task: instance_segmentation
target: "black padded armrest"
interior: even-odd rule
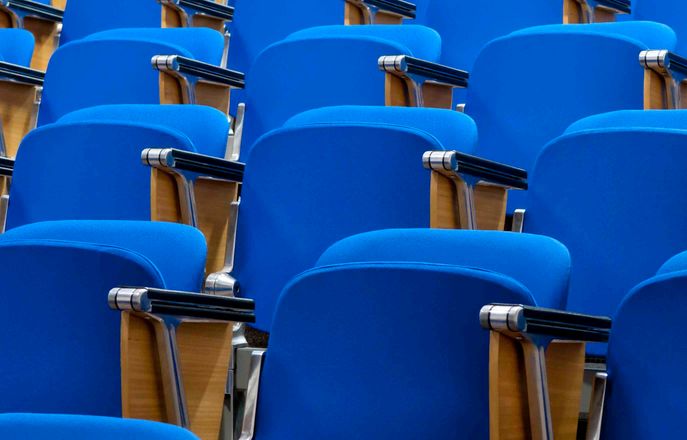
[[[151,62],[157,70],[165,72],[173,72],[182,75],[186,75],[195,77],[202,81],[224,85],[236,88],[243,88],[245,85],[245,74],[218,66],[177,55],[159,55],[152,58]]]
[[[455,151],[445,151],[428,151],[423,156],[423,164],[425,168],[442,173],[450,177],[458,177],[462,178],[466,175],[483,182],[490,183],[516,189],[526,190],[528,187],[528,174],[525,170],[474,156]]]
[[[383,56],[378,59],[378,65],[381,70],[402,77],[416,78],[423,82],[429,81],[456,87],[464,88],[468,87],[469,73],[458,69],[405,55],[399,55],[397,56]]]
[[[403,17],[412,19],[416,18],[416,5],[412,3],[401,0],[362,0],[363,3],[378,10],[398,15]]]
[[[163,4],[169,5],[173,7],[180,8],[200,14],[227,21],[232,21],[234,14],[234,7],[217,3],[212,0],[158,0]]]
[[[4,157],[0,157],[0,176],[5,177],[12,177],[14,165],[15,161],[12,159]]]
[[[19,16],[24,17],[32,17],[59,23],[62,22],[64,11],[55,7],[30,0],[0,0],[0,5],[12,11]]]
[[[491,304],[483,307],[480,313],[480,322],[483,328],[501,332],[535,335],[550,337],[557,339],[596,342],[608,342],[612,322],[610,318],[597,316],[580,314],[557,310],[519,305],[497,304]]]
[[[631,13],[631,0],[596,0],[597,5],[609,9],[622,13],[628,14]]]
[[[211,156],[175,149],[159,149],[149,148],[143,150],[141,156],[142,162],[146,165],[153,167],[162,169],[166,168],[174,171],[194,173],[198,175],[242,183],[245,169],[245,164],[238,162],[222,159]]]
[[[189,292],[183,292],[151,288],[142,288],[120,287],[110,290],[108,297],[108,303],[111,309],[116,310],[137,312],[197,319],[206,319],[231,322],[245,322],[250,323],[255,322],[255,305],[253,300],[202,294]]]
[[[42,86],[45,78],[45,72],[33,69],[19,65],[0,61],[0,80],[6,80],[36,86]]]

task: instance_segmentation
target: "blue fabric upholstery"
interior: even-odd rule
[[[687,111],[683,110],[673,110],[669,111],[659,110],[629,110],[625,111],[619,111],[590,116],[577,121],[569,126],[565,133],[573,133],[588,130],[614,128],[662,128],[687,129]]]
[[[456,111],[426,108],[368,106],[339,106],[335,107],[325,107],[304,112],[294,116],[285,122],[284,127],[293,127],[313,125],[337,125],[348,123],[363,123],[396,126],[404,126],[426,131],[437,138],[447,149],[455,149],[468,154],[472,153],[477,140],[477,131],[474,121],[466,115]]]
[[[226,150],[230,127],[227,116],[218,110],[206,106],[182,104],[178,105],[171,105],[134,104],[130,105],[111,105],[91,107],[69,113],[59,119],[58,123],[110,121],[125,121],[159,125],[180,131],[189,138],[199,153],[217,157],[224,157]]]
[[[687,230],[683,227],[687,208],[679,199],[683,187],[687,161],[687,131],[653,128],[593,130],[565,135],[549,144],[540,155],[531,178],[525,231],[549,236],[559,240],[569,248],[572,259],[572,276],[567,309],[571,311],[605,315],[612,315],[627,292],[636,284],[653,275],[666,259],[687,247]]]
[[[684,430],[684,418],[687,408],[684,397],[687,387],[683,368],[687,362],[687,348],[681,336],[686,308],[687,273],[683,270],[654,277],[634,288],[622,303],[614,319],[608,354],[608,368],[609,380],[602,430],[602,439],[656,440],[681,437]]]
[[[200,291],[202,283],[207,249],[205,239],[200,230],[185,225],[170,223],[139,221],[123,221],[55,221],[30,224],[7,231],[2,237],[7,240],[28,239],[43,239],[94,243],[110,246],[114,246],[144,255],[155,267],[169,289],[185,291]],[[170,244],[175,248],[170,251]]]
[[[160,104],[159,73],[151,67],[151,58],[156,55],[177,55],[209,61],[215,61],[221,57],[222,47],[212,43],[200,50],[206,37],[220,34],[207,29],[185,28],[181,29],[165,29],[151,30],[137,30],[143,33],[137,38],[126,33],[137,33],[129,30],[107,32],[65,45],[56,51],[51,58],[45,79],[43,97],[38,118],[38,126],[54,122],[67,113],[91,106],[113,104]]]
[[[144,28],[161,26],[161,8],[160,3],[136,0],[119,0],[111,2],[105,2],[89,0],[70,0],[65,11],[63,21],[63,29],[60,39],[62,45],[85,37],[91,34],[109,29],[126,28]]]
[[[351,263],[395,261],[420,262],[455,265],[501,273],[514,279],[526,286],[539,306],[560,309],[565,308],[570,271],[570,257],[566,248],[555,240],[544,236],[504,232],[425,229],[398,229],[363,233],[343,240],[331,246],[319,259],[317,266]]]
[[[675,41],[675,35],[664,26],[653,23],[611,23],[605,24],[578,26],[564,25],[539,27],[518,32],[491,42],[481,53],[476,62],[468,91],[467,112],[477,123],[480,138],[479,155],[501,162],[531,170],[538,155],[547,143],[564,131],[571,123],[586,116],[616,110],[643,108],[643,70],[637,61],[638,52],[650,47],[636,38],[652,34],[652,44],[665,43],[660,46],[671,48]],[[509,209],[524,207],[525,196],[514,191],[509,198]],[[541,54],[540,65],[533,64],[532,54]]]
[[[428,149],[442,149],[441,143],[423,131],[361,124],[335,127],[305,127],[276,130],[259,139],[248,157],[242,195],[242,204],[238,227],[235,275],[241,284],[244,294],[256,300],[257,329],[270,330],[275,302],[284,285],[297,274],[313,266],[322,252],[334,242],[351,235],[372,230],[391,228],[429,227],[429,173],[420,166],[421,155]]]
[[[139,420],[89,416],[59,415],[27,414],[0,414],[0,437],[6,440],[109,440],[198,440],[198,438],[190,432],[175,426],[161,423]]]
[[[687,252],[683,252],[678,254],[667,261],[658,271],[658,275],[662,275],[669,274],[673,272],[679,272],[687,270]]]
[[[35,43],[33,35],[28,30],[11,28],[9,29],[0,29],[0,61],[3,61],[24,66],[29,66],[32,58]]]
[[[678,36],[678,42],[676,48],[677,52],[684,57],[687,52],[687,25],[682,18],[687,11],[685,3],[679,0],[632,0],[632,17],[636,20],[648,20],[663,23],[674,29]],[[665,48],[656,46],[651,49],[663,49]]]
[[[488,302],[533,303],[530,293],[518,282],[502,274],[447,265],[393,262],[332,265],[315,269],[298,276],[285,289],[279,300],[262,375],[257,417],[256,439],[267,440],[306,438],[324,438],[338,440],[357,438],[393,439],[457,437],[475,439],[488,437],[488,332],[482,330],[476,320],[479,309]],[[431,369],[419,380],[418,374],[424,365]]]
[[[8,230],[27,223],[51,220],[150,220],[150,169],[141,164],[140,154],[143,148],[154,146],[194,151],[191,141],[180,132],[160,126],[119,122],[84,122],[47,125],[35,130],[25,137],[20,147],[15,165],[11,190],[11,201],[7,221]]]
[[[359,32],[349,31],[347,36],[342,26],[341,35],[328,36],[330,27],[311,31],[300,37],[293,36],[270,46],[261,53],[246,78],[246,117],[244,131],[244,156],[257,138],[270,130],[278,128],[292,116],[303,111],[322,107],[340,105],[384,105],[384,74],[376,67],[379,56],[393,54],[413,54],[412,50],[397,41],[375,36],[361,36]],[[428,44],[436,43],[435,34],[427,32]],[[343,54],[341,59],[333,58],[331,54]],[[318,32],[322,32],[322,36],[312,36]],[[332,60],[329,63],[314,60]],[[357,80],[364,77],[364,81]]]

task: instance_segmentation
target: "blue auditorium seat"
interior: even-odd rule
[[[38,126],[53,122],[68,112],[92,106],[110,104],[160,104],[160,97],[158,72],[151,67],[151,58],[156,55],[180,55],[217,66],[221,61],[223,49],[223,36],[214,30],[198,28],[185,29],[125,29],[106,31],[66,45],[57,50],[51,60],[46,74],[43,97],[38,118]]]
[[[33,54],[34,46],[34,38],[32,34],[26,30],[9,28],[11,29],[0,29],[0,60],[8,63],[17,64],[24,66],[29,66]]]
[[[372,232],[348,238],[334,245],[314,264],[314,268],[297,276],[286,286],[279,299],[259,385],[255,438],[259,440],[294,438],[318,438],[339,439],[362,438],[390,439],[407,438],[487,438],[489,430],[488,413],[488,334],[479,329],[475,316],[485,301],[534,304],[539,300],[532,287],[550,298],[565,294],[569,266],[568,253],[561,244],[545,237],[497,232],[448,231],[425,229]],[[546,280],[538,277],[539,273],[524,269],[527,263],[546,269]],[[514,254],[522,259],[523,267],[513,270],[508,264]],[[292,423],[306,416],[309,423]],[[480,240],[486,240],[491,248],[483,247]]]
[[[123,285],[180,290],[193,287],[197,290],[202,277],[205,260],[205,240],[197,230],[183,225],[146,222],[82,222],[78,224],[56,222],[48,224],[31,225],[0,235],[0,278],[2,282],[3,306],[0,311],[3,330],[0,334],[1,357],[0,368],[0,413],[22,412],[121,416],[120,351],[120,316],[107,308],[107,297],[110,289]],[[163,253],[159,243],[165,243]]]
[[[543,150],[531,175],[524,231],[549,236],[561,241],[570,250],[572,261],[571,287],[566,307],[569,311],[608,316],[614,313],[622,299],[633,286],[652,276],[666,259],[687,247],[687,235],[683,220],[687,212],[684,203],[680,203],[687,161],[685,146],[687,139],[687,113],[680,111],[622,113],[598,116],[586,123],[579,122],[574,129],[553,141]],[[592,347],[589,352],[602,355],[605,348]],[[608,121],[608,127],[603,127],[603,121]]]
[[[687,306],[684,293],[687,286],[687,254],[683,252],[667,261],[654,276],[636,286],[623,301],[615,314],[608,351],[608,388],[602,426],[602,439],[656,440],[681,437],[684,430],[683,417],[687,408],[683,397],[687,388],[684,378],[684,366],[687,361],[687,347],[682,339],[682,319]]]
[[[270,46],[261,53],[246,76],[246,119],[244,131],[244,152],[261,135],[280,126],[289,118],[298,113],[315,108],[338,105],[384,105],[384,74],[377,69],[377,60],[381,55],[404,54],[427,58],[431,61],[437,61],[441,51],[441,39],[435,31],[421,26],[329,26],[310,29],[295,33],[283,40]]]
[[[197,440],[198,438],[188,431],[173,426],[160,423],[137,420],[90,416],[23,414],[0,414],[0,437],[6,440],[89,440],[97,439],[102,440]]]
[[[681,18],[687,11],[687,5],[683,2],[679,0],[633,0],[632,9],[632,17],[636,20],[648,20],[663,23],[674,29],[678,36],[678,42],[675,48],[678,53],[684,57],[687,52],[687,26]],[[650,49],[665,49],[667,48],[656,46]]]

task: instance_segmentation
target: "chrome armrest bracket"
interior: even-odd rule
[[[607,386],[608,375],[604,372],[598,372],[594,375],[590,409],[586,435],[586,440],[600,440],[601,436],[601,429],[603,417],[603,412],[605,401]]]
[[[169,74],[181,81],[184,91],[184,103],[192,104],[196,102],[195,91],[196,85],[202,82],[242,89],[245,85],[245,76],[243,73],[177,55],[157,55],[152,58],[151,62],[154,68],[161,72]]]
[[[239,103],[237,107],[236,116],[232,118],[230,116],[231,132],[227,141],[227,146],[225,154],[225,160],[238,161],[240,157],[244,124],[245,119],[246,103]]]
[[[251,361],[248,384],[246,392],[246,400],[239,440],[253,440],[255,431],[255,424],[257,413],[257,406],[259,393],[260,377],[264,358],[266,351],[262,350],[254,350],[251,355]]]
[[[457,88],[468,88],[469,73],[465,71],[439,64],[404,55],[397,55],[395,56],[383,56],[378,59],[378,65],[379,69],[387,73],[398,77],[405,81],[409,88],[413,106],[422,107],[424,103],[422,87],[427,82]]]
[[[20,28],[24,28],[24,19],[28,17],[58,23],[62,22],[64,11],[45,4],[30,0],[0,0],[0,8],[8,11],[14,27]]]
[[[571,313],[554,310],[520,305],[491,304],[483,307],[480,312],[480,324],[485,329],[501,333],[521,341],[524,353],[528,399],[530,407],[530,422],[533,439],[554,440],[546,368],[546,349],[552,340],[588,341],[593,342],[607,342],[610,334],[611,321],[609,318]]]
[[[180,200],[182,204],[182,218],[185,223],[194,226],[198,226],[194,187],[197,178],[210,178],[240,183],[242,183],[245,164],[191,152],[168,148],[167,149],[145,148],[140,155],[144,165],[159,169],[174,176],[177,180]]]
[[[382,12],[403,18],[412,19],[416,18],[416,5],[412,3],[402,0],[345,0],[346,2],[350,3],[360,9],[363,13],[364,24],[376,24],[376,17],[378,13]]]
[[[465,206],[460,207],[466,213],[468,229],[476,229],[476,213],[474,197],[474,187],[478,184],[501,186],[506,188],[524,190],[528,189],[527,172],[524,170],[455,151],[426,151],[423,156],[423,168],[440,173],[455,182],[457,190],[462,193],[461,201]]]
[[[681,87],[687,78],[687,59],[680,56],[667,50],[647,50],[640,52],[639,59],[640,63],[645,69],[653,71],[661,75],[665,83],[666,103],[670,109],[680,109],[682,104],[681,99]]]
[[[163,390],[169,422],[186,428],[190,427],[188,412],[177,344],[176,332],[182,322],[190,320],[205,322],[255,322],[254,301],[244,299],[228,298],[184,292],[178,292],[159,289],[122,287],[112,289],[108,295],[108,306],[114,310],[133,312],[154,322],[162,377]]]

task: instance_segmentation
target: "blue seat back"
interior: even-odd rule
[[[676,48],[678,54],[684,55],[687,51],[687,24],[681,19],[687,11],[687,5],[683,2],[679,0],[633,0],[632,5],[632,17],[636,20],[646,20],[659,22],[667,25],[674,29],[678,36],[678,42]],[[657,46],[650,49],[666,49]]]
[[[480,155],[488,158],[532,171],[535,160],[546,144],[564,131],[567,126],[582,117],[614,110],[643,108],[643,70],[637,61],[638,53],[658,41],[672,47],[675,40],[674,33],[667,27],[653,23],[634,23],[628,22],[587,25],[567,25],[549,26],[527,29],[493,41],[482,51],[475,64],[467,99],[467,113],[475,119],[480,133]],[[525,197],[515,192],[509,202],[510,209],[524,207]]]
[[[33,36],[28,30],[9,28],[7,29],[0,29],[0,61],[16,64],[24,66],[29,66],[33,55],[35,41]]]
[[[424,27],[390,26],[379,35],[365,35],[363,27],[341,26],[334,28],[321,28],[294,35],[269,47],[260,54],[246,78],[246,95],[247,111],[244,132],[244,155],[261,134],[279,127],[292,116],[307,110],[328,106],[343,105],[384,105],[384,74],[377,68],[377,59],[383,55],[404,54],[413,55],[413,51],[409,46],[420,47],[424,41],[429,47],[421,50],[439,55],[440,40],[436,33]],[[406,35],[403,44],[398,37],[392,39],[389,35]],[[341,54],[340,58],[331,54]],[[320,62],[316,60],[326,60],[330,62]]]
[[[684,378],[684,366],[687,362],[687,348],[681,338],[683,317],[687,307],[685,292],[687,288],[687,273],[683,253],[681,257],[682,263],[668,271],[663,268],[658,275],[635,287],[624,300],[614,318],[608,356],[609,385],[604,415],[602,438],[609,439],[621,438],[630,439],[655,440],[680,437],[684,431],[683,417],[687,408],[684,400],[687,384]]]
[[[162,21],[162,10],[160,5],[157,1],[125,0],[120,0],[109,2],[105,2],[89,0],[69,0],[63,17],[63,29],[60,39],[62,45],[88,36],[101,31],[119,28],[139,28],[161,27]]]
[[[141,151],[146,147],[174,148],[195,151],[190,141],[183,133],[161,126],[129,123],[101,122],[53,124],[34,130],[23,140],[16,161],[10,195],[11,200],[7,221],[8,229],[30,223],[51,220],[79,219],[86,220],[150,220],[150,169],[141,164]]]
[[[668,257],[687,247],[687,229],[683,228],[687,206],[680,202],[684,186],[684,176],[687,169],[687,131],[657,128],[590,130],[565,135],[549,144],[542,153],[531,177],[525,226],[525,232],[547,235],[559,240],[569,248],[572,258],[572,277],[567,309],[576,312],[605,315],[612,315],[627,292],[639,282],[651,276]]]
[[[354,234],[379,229],[429,227],[429,173],[421,167],[421,156],[426,149],[442,149],[437,139],[417,130],[387,127],[366,126],[362,124],[333,127],[311,127],[282,129],[271,132],[258,141],[248,157],[237,236],[235,274],[242,286],[242,294],[256,300],[257,329],[269,331],[276,299],[286,283],[297,274],[313,266],[322,252],[335,241]]]
[[[488,333],[480,328],[476,318],[482,305],[492,302],[533,304],[532,296],[523,285],[502,274],[448,265],[394,262],[333,264],[298,275],[285,289],[279,300],[262,375],[257,417],[256,438],[262,440],[293,438],[324,438],[340,440],[355,438],[395,439],[404,438],[454,438],[458,429],[463,438],[488,438]],[[418,381],[419,364],[430,367],[431,372]],[[305,415],[309,423],[293,423]]]

